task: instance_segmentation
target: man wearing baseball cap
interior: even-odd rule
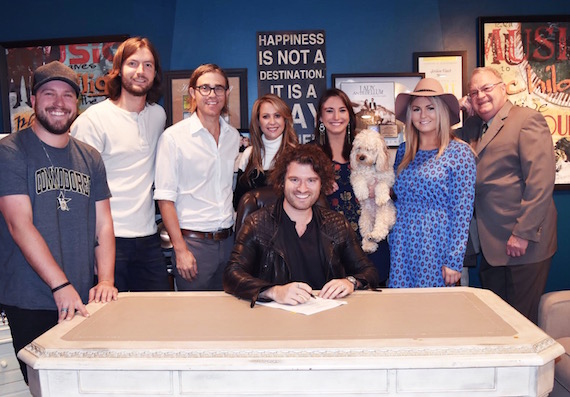
[[[77,102],[80,92],[79,79],[74,71],[57,61],[38,67],[33,76],[31,103],[36,115],[31,127],[12,134],[0,141],[0,256],[0,305],[5,311],[10,323],[14,347],[17,352],[60,321],[72,319],[76,312],[84,316],[89,316],[84,303],[92,301],[109,301],[117,298],[117,290],[114,286],[114,238],[105,169],[100,154],[93,148],[71,137],[68,131],[77,114]],[[23,375],[27,383],[26,365],[20,362]],[[98,274],[98,284],[93,286],[95,266]]]

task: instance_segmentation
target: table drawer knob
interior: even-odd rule
[[[2,360],[1,362],[0,360],[0,367],[5,368],[9,365],[8,364],[6,360]]]

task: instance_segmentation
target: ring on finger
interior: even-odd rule
[[[70,310],[67,308],[62,308],[60,311],[63,313],[66,313]]]

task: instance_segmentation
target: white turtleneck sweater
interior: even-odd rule
[[[274,159],[278,151],[281,144],[283,137],[283,133],[277,138],[272,141],[266,139],[265,135],[262,134],[262,139],[264,146],[263,160],[262,164],[263,166],[263,170],[268,170],[272,165]],[[252,151],[252,146],[248,146],[243,152],[240,158],[238,166],[240,170],[244,171],[248,164]]]

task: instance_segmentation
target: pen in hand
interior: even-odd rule
[[[303,288],[302,289],[302,285],[301,283],[297,283],[297,288],[298,288],[304,291],[309,293],[310,297],[314,299],[316,299],[316,297],[312,292],[308,292],[307,290]]]

